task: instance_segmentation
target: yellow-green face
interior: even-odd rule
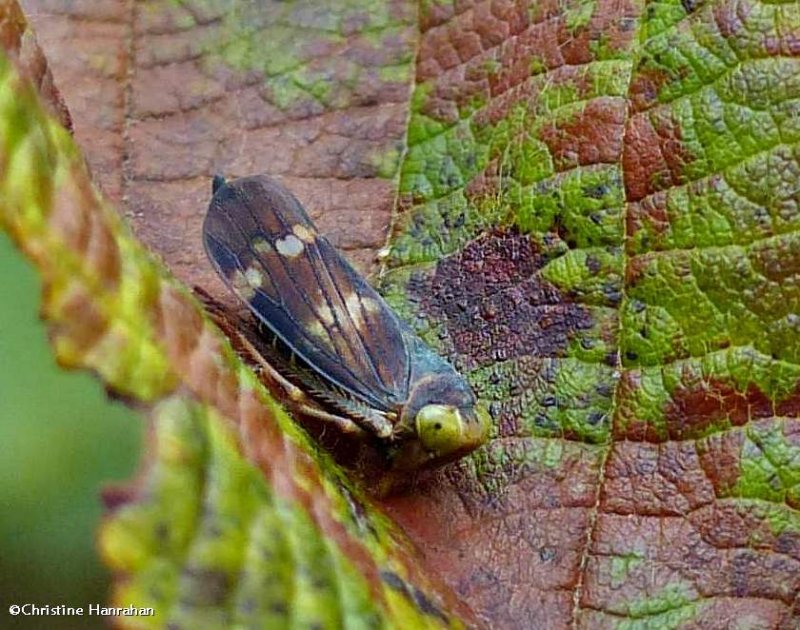
[[[427,459],[426,466],[458,458],[470,452],[485,442],[488,437],[490,417],[484,406],[479,403],[468,409],[442,404],[429,404],[422,407],[417,414],[415,420],[417,437]]]

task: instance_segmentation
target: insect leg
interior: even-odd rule
[[[264,373],[284,390],[288,396],[290,400],[297,403],[307,401],[307,397],[301,389],[289,381],[274,367],[269,362],[265,360],[261,354],[244,335],[239,334],[240,341],[248,352],[257,362]]]
[[[384,414],[346,396],[330,390],[324,392],[317,390],[318,394],[322,396],[325,400],[346,414],[360,427],[368,433],[375,435],[380,438],[388,438],[393,434],[394,424]]]
[[[374,413],[363,417],[359,418],[362,424],[366,426],[376,435],[381,438],[387,438],[391,436],[393,432],[393,425],[381,414]]]
[[[323,420],[334,424],[343,432],[360,436],[364,436],[366,433],[362,427],[349,418],[335,415],[305,404],[300,403],[295,406],[299,412],[308,416]]]

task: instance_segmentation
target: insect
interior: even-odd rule
[[[386,445],[395,468],[410,469],[437,465],[463,456],[486,441],[490,424],[489,413],[477,400],[468,383],[447,362],[436,354],[395,314],[379,294],[317,230],[298,200],[278,181],[261,175],[226,181],[221,177],[214,177],[213,196],[203,226],[203,240],[208,257],[229,288],[233,290],[288,354],[289,372],[300,388],[275,369],[271,373],[295,400],[302,400],[304,390],[335,413],[308,406],[302,410],[349,431],[373,435]]]

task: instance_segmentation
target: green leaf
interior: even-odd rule
[[[399,174],[402,205],[382,286],[400,312],[469,374],[479,395],[490,402],[496,422],[493,443],[446,475],[464,507],[454,520],[449,492],[437,487],[406,505],[409,512],[433,506],[432,518],[454,523],[424,539],[435,546],[454,541],[437,559],[443,566],[469,552],[474,557],[448,576],[480,613],[495,624],[531,622],[536,626],[727,627],[731,624],[791,626],[797,622],[800,558],[797,439],[800,409],[799,181],[800,61],[795,43],[800,21],[799,4],[722,2],[657,2],[623,7],[606,3],[517,4],[502,15],[484,8],[432,3],[424,19],[406,155]],[[483,45],[465,53],[470,36]],[[501,601],[510,603],[501,614],[491,607]]]

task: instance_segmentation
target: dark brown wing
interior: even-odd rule
[[[226,282],[249,306],[255,315],[301,358],[325,379],[376,409],[390,411],[407,398],[410,373],[410,358],[403,326],[385,302],[328,241],[318,233],[301,205],[285,187],[265,176],[256,176],[231,181],[215,180],[214,193],[203,227],[204,244],[209,258]]]

